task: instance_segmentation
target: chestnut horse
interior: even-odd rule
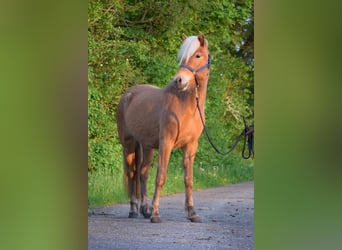
[[[130,198],[130,207],[129,218],[134,218],[138,216],[138,203],[139,195],[141,196],[140,213],[146,218],[150,218],[151,222],[156,223],[161,222],[159,211],[160,195],[165,182],[168,164],[172,148],[181,148],[183,153],[184,182],[185,186],[185,207],[188,219],[193,222],[201,222],[200,218],[195,212],[192,194],[193,180],[193,165],[198,145],[198,140],[204,128],[196,105],[196,98],[203,116],[204,114],[204,103],[206,98],[207,84],[209,76],[210,58],[208,50],[208,43],[201,32],[198,36],[187,37],[183,34],[183,43],[178,54],[178,58],[181,64],[176,74],[166,87],[162,89],[151,85],[137,85],[129,88],[123,96],[118,106],[116,117],[119,136],[123,149],[123,157],[126,187]],[[155,182],[155,189],[151,208],[147,203],[146,185],[150,166],[153,160],[153,149],[159,150],[157,174]]]

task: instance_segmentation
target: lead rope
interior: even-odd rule
[[[218,149],[213,142],[209,134],[205,125],[201,110],[200,109],[199,103],[198,90],[197,89],[199,85],[198,81],[197,74],[194,74],[196,83],[196,103],[200,116],[203,127],[203,129],[210,144],[217,153],[221,155],[227,155],[233,151],[236,147],[243,136],[244,136],[244,141],[242,153],[242,158],[244,159],[248,159],[252,156],[254,156],[253,146],[254,144],[254,126],[247,126],[245,119],[245,117],[243,117],[245,127],[244,129],[237,138],[235,142],[231,148],[227,152],[223,152]],[[246,142],[247,140],[248,148],[248,154],[246,155],[245,156]]]

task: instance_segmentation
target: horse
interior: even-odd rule
[[[210,67],[210,55],[208,49],[208,42],[200,31],[198,36],[187,36],[183,34],[183,42],[178,52],[179,68],[172,80],[163,88],[147,84],[136,85],[129,88],[122,96],[117,108],[116,117],[119,138],[123,150],[124,176],[127,192],[130,199],[130,209],[128,218],[138,218],[138,201],[141,197],[140,213],[153,223],[161,222],[159,211],[160,197],[163,186],[166,180],[167,169],[171,151],[175,148],[181,148],[183,155],[182,161],[184,172],[185,198],[185,207],[187,218],[192,222],[202,222],[195,210],[192,193],[193,183],[193,165],[198,145],[198,140],[203,130],[203,126],[199,112],[200,111],[205,122],[204,110]],[[155,189],[152,201],[152,207],[148,207],[146,188],[149,170],[152,163],[155,148],[158,150],[158,164],[155,182]]]

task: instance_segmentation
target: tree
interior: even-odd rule
[[[211,69],[206,106],[207,124],[216,141],[224,141],[221,148],[229,146],[243,127],[241,116],[249,117],[249,123],[253,122],[254,81],[254,26],[253,15],[254,9],[252,0],[240,1],[220,1],[216,0],[210,1],[200,0],[195,2],[175,0],[169,1],[157,1],[153,0],[141,1],[91,0],[88,4],[88,71],[89,90],[88,99],[89,107],[88,118],[89,158],[88,171],[96,171],[101,168],[107,168],[117,172],[121,167],[121,153],[116,132],[115,111],[119,98],[128,87],[137,84],[151,83],[162,87],[172,78],[178,67],[176,59],[177,52],[181,42],[181,34],[194,35],[203,32],[208,40],[213,61]],[[228,135],[227,130],[231,139],[227,141],[222,135]]]

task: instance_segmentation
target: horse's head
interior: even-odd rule
[[[201,83],[206,84],[208,79],[209,74],[210,62],[210,57],[208,49],[208,43],[203,34],[200,31],[198,36],[192,36],[188,37],[185,35],[183,35],[183,43],[180,49],[178,54],[178,58],[181,64],[174,78],[175,83],[179,90],[184,91],[197,85],[200,85]]]

